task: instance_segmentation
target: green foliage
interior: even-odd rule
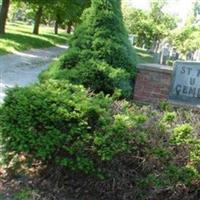
[[[23,0],[23,2],[38,6],[40,5],[45,6],[43,5],[47,6],[50,5],[48,6],[52,5],[50,4],[54,2],[50,0],[51,1],[41,0]],[[15,0],[16,2],[20,0]]]
[[[176,28],[176,20],[174,17],[167,14],[163,12],[163,9],[166,4],[166,1],[154,0],[151,3],[151,8],[150,12],[145,11],[138,9],[125,6],[123,10],[124,15],[125,23],[130,33],[135,35],[136,43],[136,45],[142,47],[144,44],[146,48],[151,48],[154,43],[161,40],[166,37],[169,36],[171,30],[175,28]]]
[[[173,35],[171,39],[172,42],[174,46],[176,46],[181,52],[185,54],[186,53],[189,51],[194,51],[198,49],[199,49],[200,41],[199,39],[200,35],[200,31],[199,27],[197,27],[192,25],[188,25],[186,26],[180,30],[176,31]]]
[[[95,95],[86,90],[83,86],[74,85],[66,81],[61,81],[51,80],[38,85],[24,88],[15,88],[10,90],[0,111],[1,137],[1,142],[4,158],[14,162],[17,155],[22,153],[27,159],[40,160],[44,164],[52,163],[63,166],[74,171],[80,171],[102,177],[102,173],[106,173],[107,177],[121,177],[121,171],[126,171],[132,175],[134,169],[136,183],[136,188],[143,193],[149,194],[149,189],[156,189],[172,187],[178,184],[184,184],[189,187],[194,181],[199,180],[200,176],[199,172],[200,154],[200,141],[199,136],[195,134],[198,130],[198,120],[194,113],[179,109],[169,109],[167,103],[163,103],[163,110],[161,111],[150,106],[141,106],[131,105],[125,101],[115,101],[115,95],[117,96],[117,92],[113,97],[106,96],[101,93]]]
[[[60,66],[57,73],[52,77],[58,79],[67,79],[74,83],[80,83],[96,92],[102,91],[106,94],[113,94],[116,88],[122,90],[122,95],[125,97],[130,97],[132,90],[132,83],[134,78],[136,61],[135,54],[128,39],[128,35],[124,27],[120,7],[120,0],[105,0],[101,1],[93,0],[91,7],[85,13],[82,20],[83,22],[76,30],[69,44],[70,47],[65,56],[61,57]]]
[[[187,17],[186,26],[191,25],[197,25],[198,28],[199,21],[200,7],[200,1],[198,0],[193,0],[192,3],[192,9],[190,11],[188,16]]]
[[[194,0],[193,3],[193,8],[194,16],[197,17],[200,13],[200,1],[198,0]]]
[[[63,25],[63,27],[65,27],[67,23],[71,23],[71,25],[76,25],[74,24],[80,23],[80,18],[85,8],[87,8],[90,4],[90,0],[60,0],[55,2],[54,1],[53,5],[49,6],[45,9],[45,15],[52,21],[57,21],[60,26]]]
[[[161,101],[159,106],[162,112],[163,111],[172,111],[173,109],[171,104],[167,101]]]
[[[187,124],[183,124],[183,125],[178,126],[174,129],[173,134],[171,140],[171,142],[179,145],[180,144],[187,144],[190,140],[191,138],[192,140],[192,135],[193,127],[192,129],[191,125]]]
[[[200,177],[198,173],[194,168],[190,167],[180,167],[173,165],[169,165],[164,172],[164,178],[168,183],[169,184],[176,184],[178,182],[182,182],[186,184],[191,184],[194,179],[198,180],[199,176]]]
[[[9,159],[10,155],[24,153],[30,157],[47,162],[51,161],[74,170],[80,170],[89,173],[95,172],[98,168],[97,163],[110,160],[115,156],[124,152],[128,152],[135,147],[130,144],[130,140],[140,142],[144,140],[143,136],[135,134],[133,130],[138,126],[145,121],[145,117],[139,114],[137,115],[133,112],[129,112],[129,104],[125,101],[119,111],[114,113],[112,108],[114,104],[112,99],[101,94],[92,97],[82,86],[76,86],[64,81],[51,81],[43,84],[24,88],[15,88],[8,91],[7,96],[1,110],[0,120],[1,124],[1,143],[3,146],[5,159]]]
[[[25,188],[15,194],[15,199],[18,200],[29,200],[33,198],[33,194],[32,196],[33,191],[32,190],[28,188]]]
[[[61,79],[66,79],[75,84],[82,84],[86,87],[89,88],[96,93],[103,91],[106,94],[113,94],[115,90],[115,88],[121,89],[122,91],[123,96],[131,96],[131,93],[132,89],[130,83],[130,75],[126,70],[119,68],[113,68],[109,66],[106,62],[98,60],[88,60],[86,65],[81,63],[76,67],[70,69],[70,74],[68,69],[64,69],[56,74],[55,73],[55,78],[60,80]]]
[[[150,174],[144,179],[139,182],[140,187],[146,188],[149,187],[154,187],[157,189],[161,189],[170,185],[175,185],[178,183],[184,183],[188,185],[190,185],[194,179],[198,180],[199,176],[200,177],[195,169],[188,167],[178,167],[174,165],[170,165],[164,170],[162,175],[158,174]]]
[[[174,112],[167,112],[164,114],[163,121],[166,122],[173,122],[174,121],[176,117],[176,113]]]
[[[65,44],[68,39],[68,35],[64,33],[63,32],[58,35],[53,34],[52,29],[53,28],[45,27],[47,26],[41,27],[41,35],[37,35],[37,36],[32,34],[32,26],[21,22],[22,23],[17,22],[19,23],[7,23],[7,32],[6,34],[1,36],[0,41],[0,55],[9,53],[13,53],[17,51],[21,51],[33,48],[45,48],[53,46],[56,44]]]
[[[200,7],[200,2],[199,0],[195,0],[191,3],[193,3],[193,6],[192,11],[188,17],[188,18],[184,27],[173,32],[171,36],[171,41],[173,45],[177,47],[183,54],[185,54],[189,51],[194,51],[199,49],[200,41],[199,39],[200,35],[199,21]]]
[[[153,188],[151,187],[161,188],[163,187],[165,180],[160,179],[160,177],[158,175],[154,174],[149,174],[147,177],[141,180],[139,180],[138,185],[140,188],[144,189],[149,187]]]
[[[169,59],[166,61],[166,64],[169,66],[173,66],[174,65],[174,61]]]
[[[152,156],[153,154],[158,160],[159,158],[159,160],[164,162],[166,160],[170,159],[172,155],[170,152],[170,150],[169,152],[166,148],[160,147],[155,147],[157,148],[153,148],[152,152]]]
[[[154,55],[141,48],[136,48],[137,58],[138,63],[155,63]]]
[[[198,131],[198,126],[197,128],[198,121],[192,112],[187,110],[175,109],[170,106],[163,102],[163,111],[154,110],[150,107],[140,108],[140,110],[147,118],[144,127],[142,128],[145,134],[148,135],[148,138],[142,147],[143,162],[142,173],[145,173],[138,179],[137,186],[148,193],[149,188],[154,188],[157,190],[170,187],[174,187],[178,184],[184,184],[188,186],[192,185],[195,180],[199,180],[200,176],[199,170],[200,156],[200,142],[199,135],[195,135]],[[185,113],[191,117],[185,118]],[[187,124],[183,123],[187,121]]]
[[[67,0],[62,0],[58,6],[58,12],[61,18],[63,18],[64,21],[70,21],[74,23],[80,22],[80,18],[85,8],[87,8],[90,4],[91,3],[90,0],[71,0],[65,1]]]

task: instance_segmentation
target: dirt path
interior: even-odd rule
[[[67,45],[56,45],[58,46],[44,49],[36,49],[30,50],[23,52],[16,52],[15,54],[11,54],[3,56],[0,56],[0,102],[2,102],[4,97],[5,97],[5,89],[8,87],[12,87],[16,85],[20,86],[24,86],[28,85],[37,81],[37,78],[40,72],[47,68],[48,66],[52,61],[54,59],[67,49]]]

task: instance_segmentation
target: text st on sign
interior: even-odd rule
[[[174,68],[171,86],[169,98],[170,100],[189,103],[194,104],[200,104],[200,63],[194,62],[176,62]]]

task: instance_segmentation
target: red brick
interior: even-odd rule
[[[171,81],[171,75],[167,73],[158,72],[152,71],[140,70],[137,75],[136,80],[134,95],[134,99],[137,100],[147,102],[159,102],[159,100],[163,99],[167,99],[169,92],[170,85]]]

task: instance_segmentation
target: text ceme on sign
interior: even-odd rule
[[[170,92],[169,99],[174,101],[185,102],[193,104],[200,104],[200,63],[194,62],[181,62],[179,61],[175,63],[172,80]]]

